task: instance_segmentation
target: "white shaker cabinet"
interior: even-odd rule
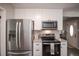
[[[33,56],[42,56],[42,42],[34,42],[33,45]]]
[[[42,22],[45,21],[51,21],[53,20],[44,19],[46,20],[42,19],[38,19],[40,20],[34,20],[34,30],[41,30],[42,28]]]
[[[39,20],[41,19],[37,20],[34,20],[34,30],[41,30],[42,28],[42,22],[45,21],[54,21],[52,18],[52,20],[50,19],[44,19],[46,20],[43,19]],[[58,21],[56,19],[55,21],[57,21],[57,28],[58,26]],[[60,27],[61,29],[61,26]]]
[[[35,20],[34,23],[34,30],[41,30],[42,28],[42,21],[40,20]]]
[[[61,41],[61,56],[67,56],[67,41]]]

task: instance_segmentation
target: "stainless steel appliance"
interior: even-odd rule
[[[7,47],[6,51],[7,51],[6,55],[9,56],[31,56],[32,54],[32,32],[33,28],[32,30],[33,25],[31,20],[23,19],[9,19],[8,21],[7,19],[6,26],[7,32],[6,30],[7,34],[7,37],[6,35],[7,39],[6,42],[7,40],[6,49]]]
[[[42,24],[42,29],[47,29],[45,30],[50,29],[55,29],[56,31],[57,27],[57,21],[43,21]]]
[[[53,34],[44,34],[44,37],[42,34],[42,38],[41,36],[42,40],[43,48],[42,46],[43,49],[43,56],[60,56],[60,41],[59,41],[55,39],[55,35]]]

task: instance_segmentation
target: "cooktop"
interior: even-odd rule
[[[43,43],[60,43],[60,41],[56,40],[58,39],[52,40],[47,40],[43,39],[42,42]]]

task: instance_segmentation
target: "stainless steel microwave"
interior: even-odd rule
[[[42,29],[55,29],[56,31],[57,27],[57,21],[43,21],[42,24]]]

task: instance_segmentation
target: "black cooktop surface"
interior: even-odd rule
[[[61,42],[56,39],[54,40],[50,39],[52,40],[47,40],[43,39],[42,42],[43,43],[59,43]]]

